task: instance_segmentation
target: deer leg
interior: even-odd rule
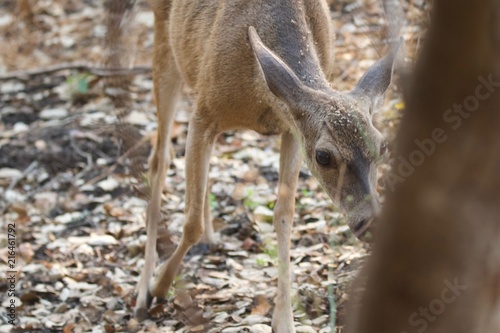
[[[293,221],[295,208],[295,193],[297,188],[298,178],[302,161],[297,140],[289,133],[282,134],[278,191],[278,197],[274,212],[274,227],[277,234],[278,248],[278,286],[277,295],[275,301],[275,307],[272,319],[272,326],[275,333],[286,333],[295,332],[290,295],[290,286],[291,282],[290,271],[290,236],[293,225]]]
[[[207,190],[209,162],[215,137],[214,132],[210,127],[211,123],[203,120],[195,113],[190,121],[186,146],[186,189],[185,212],[185,222],[183,228],[183,232],[180,243],[168,261],[163,264],[158,270],[156,278],[152,284],[150,290],[152,295],[159,298],[164,298],[168,290],[173,281],[182,260],[190,248],[199,242],[204,231],[205,226],[203,221],[204,217],[203,212]]]
[[[204,209],[204,226],[205,226],[203,235],[200,242],[204,244],[213,244],[215,243],[215,239],[213,225],[211,218],[210,205],[210,187],[208,181],[207,183],[206,194],[205,198]]]
[[[146,221],[147,239],[145,253],[145,264],[137,287],[138,295],[135,310],[137,318],[143,321],[147,316],[147,311],[150,305],[152,298],[149,292],[149,282],[155,270],[157,234],[157,227],[161,217],[160,209],[163,186],[167,169],[170,163],[170,134],[175,112],[175,106],[181,85],[181,81],[168,45],[167,36],[162,22],[156,21],[155,26],[155,51],[153,65],[154,92],[156,101],[158,122],[157,137],[149,163],[150,171],[151,195],[146,214]]]

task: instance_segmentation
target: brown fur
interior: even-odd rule
[[[158,139],[151,161],[152,198],[147,211],[147,227],[146,264],[138,286],[137,316],[144,317],[152,296],[164,297],[186,252],[200,240],[210,243],[214,240],[207,199],[209,192],[207,184],[208,164],[215,137],[220,132],[237,129],[251,129],[263,134],[282,134],[278,196],[274,217],[274,223],[278,238],[279,270],[278,292],[272,326],[276,332],[295,332],[290,301],[289,240],[294,217],[294,198],[302,156],[329,195],[348,212],[348,224],[355,231],[365,226],[378,208],[374,194],[375,164],[383,139],[370,122],[373,106],[390,82],[393,54],[385,58],[367,72],[353,92],[344,94],[332,90],[327,79],[332,75],[334,35],[330,23],[330,14],[325,1],[307,0],[183,0],[149,0],[155,14],[155,36],[154,79],[159,122]],[[186,152],[186,220],[181,242],[169,261],[161,266],[153,280],[157,226],[159,220],[162,186],[169,160],[168,152],[170,127],[174,112],[175,100],[182,80],[196,93],[196,108],[190,121]],[[331,157],[331,165],[323,166],[316,161],[319,150]]]

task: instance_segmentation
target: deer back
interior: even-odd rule
[[[316,88],[327,84],[325,76],[330,76],[332,71],[332,53],[334,36],[332,31],[328,7],[324,1],[286,1],[282,0],[268,1],[226,0],[219,1],[209,0],[191,0],[177,1],[173,0],[169,26],[170,43],[180,72],[184,80],[194,91],[198,97],[198,104],[205,110],[199,110],[200,114],[211,113],[208,116],[217,121],[220,130],[240,128],[251,128],[265,134],[277,134],[283,132],[287,127],[272,110],[279,107],[266,85],[251,48],[248,38],[248,27],[254,26],[263,42],[291,68],[308,87]]]

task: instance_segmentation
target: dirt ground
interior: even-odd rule
[[[111,77],[101,71],[110,55],[106,40],[108,18],[103,0],[41,0],[29,2],[30,8],[21,8],[22,1],[8,0],[0,2],[0,247],[1,294],[0,332],[269,332],[277,279],[276,239],[272,225],[272,211],[276,198],[279,138],[262,136],[250,131],[226,133],[220,136],[211,161],[211,206],[219,244],[213,249],[194,248],[186,257],[183,268],[165,302],[155,304],[150,313],[151,319],[139,323],[134,317],[135,287],[144,263],[145,215],[148,193],[147,161],[156,127],[151,75],[148,70],[153,43],[151,11],[142,0],[125,16],[123,45],[119,46],[123,66],[129,69],[126,76]],[[300,176],[295,224],[292,235],[293,291],[294,314],[298,332],[334,332],[341,332],[350,283],[369,254],[369,247],[355,239],[332,203],[304,166]],[[335,90],[349,90],[369,66],[387,51],[386,24],[379,1],[332,0],[332,22],[337,30]],[[187,124],[192,105],[186,88],[185,98],[179,103],[173,136],[176,157],[169,170],[164,195],[161,255],[167,256],[178,241],[184,217],[184,154]],[[387,93],[385,106],[377,116],[377,125],[390,141],[395,135],[404,109],[397,80]],[[404,2],[406,22],[403,31],[407,52],[406,62],[410,64],[421,39],[423,10],[421,1]],[[16,326],[9,325],[9,306],[12,298],[15,304]],[[390,154],[381,167],[381,175],[389,169]],[[15,263],[10,258],[12,249],[15,253]],[[3,278],[13,272],[13,280]],[[65,70],[50,70],[65,65]]]

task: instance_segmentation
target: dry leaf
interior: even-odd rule
[[[19,253],[23,259],[26,263],[30,263],[32,260],[34,255],[34,251],[32,247],[31,243],[21,243],[19,246]]]
[[[75,328],[75,323],[71,322],[71,323],[66,324],[63,329],[63,333],[69,333],[73,332],[74,326]]]
[[[251,314],[253,315],[257,315],[264,316],[268,313],[271,307],[272,306],[268,303],[267,298],[265,295],[257,295],[255,300],[256,300],[257,305],[251,310]]]

